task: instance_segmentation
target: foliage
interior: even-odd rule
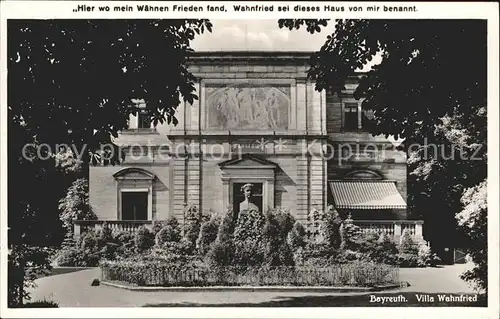
[[[244,210],[239,212],[237,222],[234,231],[234,245],[235,249],[233,261],[235,265],[247,265],[251,266],[256,265],[260,265],[264,260],[264,254],[265,246],[264,235],[265,217],[259,210]]]
[[[102,261],[101,266],[104,280],[109,281],[127,282],[134,285],[145,286],[212,286],[216,285],[231,286],[245,285],[260,286],[286,286],[290,285],[297,286],[362,286],[367,287],[397,282],[396,270],[390,266],[367,262],[356,262],[340,265],[335,268],[331,267],[321,268],[315,266],[311,267],[243,267],[239,266],[227,267],[209,267],[195,263],[179,264],[167,264],[156,261]]]
[[[194,93],[194,76],[187,70],[186,57],[191,50],[190,43],[198,34],[211,30],[212,24],[207,20],[122,20],[118,23],[107,20],[13,20],[8,22],[7,53],[7,83],[9,93],[7,99],[8,160],[9,166],[8,186],[9,192],[8,209],[9,245],[59,245],[65,237],[58,214],[59,200],[66,195],[66,190],[76,178],[85,177],[88,161],[106,163],[119,161],[121,155],[111,142],[117,133],[127,127],[129,115],[138,111],[131,103],[131,98],[144,98],[154,123],[163,122],[176,124],[175,111],[181,100],[192,102],[196,97]],[[57,158],[58,145],[68,145],[76,157],[67,157],[67,150]],[[36,146],[47,145],[52,149],[40,148],[37,155]],[[101,156],[100,148],[104,144],[105,157]],[[38,260],[42,266],[46,261]],[[25,146],[30,146],[24,154]]]
[[[219,226],[217,236],[215,241],[212,245],[207,255],[207,261],[209,265],[216,266],[227,266],[232,264],[235,251],[235,246],[233,241],[234,233],[234,214],[233,210],[231,206],[229,206],[226,211]]]
[[[287,241],[288,235],[294,225],[295,220],[288,210],[280,208],[275,208],[267,212],[265,216],[265,220],[263,232],[263,238],[265,246],[264,249],[264,264],[271,267],[276,266],[294,266],[293,252],[291,247]]]
[[[394,264],[397,262],[396,257],[398,250],[396,245],[387,234],[383,233],[380,234],[369,233],[362,235],[358,247],[358,251],[364,254],[363,259],[369,260],[373,262],[388,264]]]
[[[341,243],[340,248],[344,250],[357,250],[359,245],[358,241],[361,235],[361,231],[360,227],[353,224],[353,221],[350,216],[346,218],[340,227],[339,231],[340,233]]]
[[[383,134],[405,139],[402,148],[408,152],[408,210],[413,219],[423,219],[426,226],[424,235],[437,250],[453,246],[479,251],[468,237],[466,228],[457,229],[456,214],[463,210],[465,204],[460,200],[464,191],[480,184],[487,177],[487,111],[487,41],[486,22],[477,20],[336,20],[331,23],[327,20],[279,20],[278,25],[293,30],[305,25],[310,33],[315,33],[328,26],[332,31],[324,44],[312,57],[308,77],[316,82],[316,88],[338,94],[353,77],[360,82],[354,93],[355,98],[362,98],[362,109],[373,111],[373,119],[363,124],[364,128],[374,135]],[[479,269],[486,264],[486,254],[480,254],[475,262]],[[362,67],[368,67],[368,72],[355,74]],[[370,67],[375,58],[380,58],[380,62]],[[456,73],[457,65],[461,67],[459,77]],[[472,64],[462,61],[481,61]]]
[[[165,222],[160,220],[156,220],[155,218],[152,223],[152,232],[154,233],[155,237],[157,233],[165,226]]]
[[[96,220],[97,217],[89,205],[88,190],[88,180],[85,178],[81,178],[74,181],[67,191],[66,196],[59,201],[60,218],[67,231],[72,233],[73,229],[73,220]]]
[[[104,222],[101,229],[99,229],[97,233],[99,246],[101,247],[105,245],[105,244],[113,241],[113,234],[112,230],[106,222]]]
[[[23,305],[24,308],[58,308],[59,306],[57,302],[46,300],[42,300],[44,301],[39,301],[29,302]]]
[[[202,223],[206,221],[207,217],[194,205],[189,205],[185,210],[184,236],[191,244],[193,251],[196,246],[196,242],[199,236]]]
[[[375,125],[371,126],[372,132],[412,138],[415,126],[433,128],[439,118],[451,113],[457,106],[467,112],[470,105],[485,104],[486,80],[486,66],[484,62],[474,66],[466,65],[460,72],[468,76],[456,77],[456,66],[465,61],[486,61],[486,23],[478,20],[454,20],[450,21],[432,20],[345,20],[335,19],[332,28],[332,32],[318,52],[314,53],[311,60],[312,66],[308,73],[309,78],[315,80],[317,89],[325,89],[340,93],[349,77],[356,71],[371,62],[376,55],[381,55],[381,62],[361,77],[355,96],[364,98],[363,107],[375,111]],[[293,30],[305,24],[312,33],[317,32],[328,25],[328,20],[279,20],[278,25]],[[455,54],[464,47],[451,39],[460,38],[470,44],[459,57]],[[405,75],[408,81],[400,81],[401,74]]]
[[[151,232],[147,227],[143,226],[142,226],[140,227],[139,227],[135,235],[135,247],[138,252],[142,252],[149,249],[154,245],[155,239],[154,233]]]
[[[135,248],[135,236],[130,232],[124,231],[120,231],[114,235],[114,242],[120,245],[117,249],[116,253],[117,257],[122,256],[130,256],[134,254]]]
[[[101,257],[100,252],[97,250],[85,249],[81,247],[76,246],[76,247],[67,246],[60,249],[57,254],[54,260],[55,264],[62,267],[66,266],[71,267],[96,267],[98,264]]]
[[[296,221],[293,226],[288,235],[288,241],[292,249],[296,250],[299,248],[303,248],[306,244],[306,231],[304,227],[300,221]]]
[[[179,242],[181,239],[181,229],[177,219],[173,215],[167,219],[164,226],[156,235],[155,239],[157,247],[161,247],[164,243],[169,242]]]
[[[322,240],[326,241],[332,248],[336,249],[340,248],[341,242],[340,229],[341,223],[342,225],[342,220],[333,205],[329,205],[327,211],[323,214],[323,218],[320,225],[320,233]]]
[[[429,266],[433,267],[440,263],[440,258],[434,253],[432,253],[431,249],[427,244],[421,243],[418,248],[418,266],[420,267],[424,267]]]
[[[177,242],[173,241],[168,241],[164,242],[161,246],[157,246],[150,250],[139,256],[138,260],[149,261],[158,261],[170,264],[182,264],[192,259],[191,252],[192,254],[192,248],[191,243],[186,239],[184,238]]]
[[[400,267],[411,267],[411,268],[420,266],[419,265],[419,259],[417,254],[413,253],[399,253],[397,256],[397,262]]]
[[[400,253],[417,254],[418,252],[418,246],[416,242],[414,241],[410,232],[409,229],[404,229],[401,236],[400,240],[399,251]]]
[[[201,255],[205,255],[209,250],[212,243],[216,240],[219,227],[221,223],[221,217],[215,215],[210,218],[210,220],[206,221],[201,225],[199,235],[196,242],[196,247],[198,251]]]
[[[92,231],[88,231],[80,236],[77,242],[78,245],[81,249],[86,250],[90,250],[95,251],[98,249],[99,245],[99,239],[96,233]]]
[[[16,245],[9,251],[8,260],[8,307],[18,307],[22,306],[24,300],[31,300],[27,289],[36,287],[34,280],[42,275],[46,275],[50,272],[51,268],[49,261],[50,252],[47,248],[43,248],[24,245]]]
[[[487,181],[485,180],[476,186],[465,191],[461,199],[464,206],[463,210],[457,215],[458,224],[465,232],[469,241],[468,249],[467,251],[475,265],[473,269],[466,272],[462,275],[463,279],[475,285],[480,290],[487,290],[488,285],[487,248],[488,239],[487,236]]]

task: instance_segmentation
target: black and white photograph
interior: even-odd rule
[[[113,316],[115,308],[125,316],[146,315],[155,310],[158,317],[210,317],[200,309],[231,309],[231,317],[267,317],[282,314],[325,317],[402,317],[425,307],[425,316],[498,318],[498,3],[481,3],[468,15],[440,19],[417,15],[419,3],[358,3],[284,2],[167,2],[57,1],[73,9],[36,18],[8,8],[10,2],[36,3],[28,1],[2,1],[1,189],[2,317],[43,316],[44,311],[64,311],[68,317]]]

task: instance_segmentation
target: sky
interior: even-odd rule
[[[303,28],[291,31],[287,28],[279,29],[277,19],[271,20],[211,20],[213,27],[212,33],[207,32],[196,37],[192,42],[192,48],[198,51],[247,50],[270,51],[318,51],[326,39],[327,35],[333,31],[333,26],[329,26],[320,33],[316,33],[312,35]]]
[[[304,27],[298,29],[290,30],[286,28],[279,29],[277,19],[267,20],[211,20],[213,26],[212,33],[208,32],[201,35],[197,35],[191,43],[192,48],[196,51],[246,51],[250,50],[255,51],[318,51],[325,42],[328,35],[332,34],[334,30],[333,23],[322,29],[320,33],[309,34]],[[372,66],[381,62],[381,56],[377,55],[366,66],[356,71],[366,71],[370,70]]]

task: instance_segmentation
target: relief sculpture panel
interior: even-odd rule
[[[211,84],[205,88],[206,126],[208,130],[269,130],[288,129],[290,106],[290,85],[282,84],[284,85],[254,85],[246,83],[231,85],[221,85]]]

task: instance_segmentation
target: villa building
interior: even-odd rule
[[[245,196],[241,191],[244,184],[252,184],[252,202],[261,210],[279,206],[289,209],[296,219],[302,222],[311,234],[315,232],[315,224],[311,214],[315,209],[324,210],[331,203],[343,218],[351,215],[355,222],[366,231],[384,231],[397,238],[406,228],[419,240],[422,236],[422,221],[408,221],[406,210],[406,153],[396,150],[393,141],[363,131],[363,122],[370,117],[370,112],[361,109],[361,102],[352,97],[357,84],[357,76],[352,76],[341,95],[315,91],[315,83],[307,79],[309,52],[195,52],[189,59],[190,70],[199,80],[196,84],[196,94],[200,97],[191,104],[181,103],[176,111],[177,125],[159,124],[154,128],[144,112],[130,116],[129,129],[122,132],[115,142],[126,152],[124,162],[118,166],[90,166],[89,188],[90,205],[97,215],[99,221],[75,221],[75,234],[106,221],[112,228],[133,229],[143,224],[150,224],[152,220],[163,220],[174,214],[181,222],[184,218],[185,205],[196,205],[199,209],[223,212],[231,204],[237,213]]]

